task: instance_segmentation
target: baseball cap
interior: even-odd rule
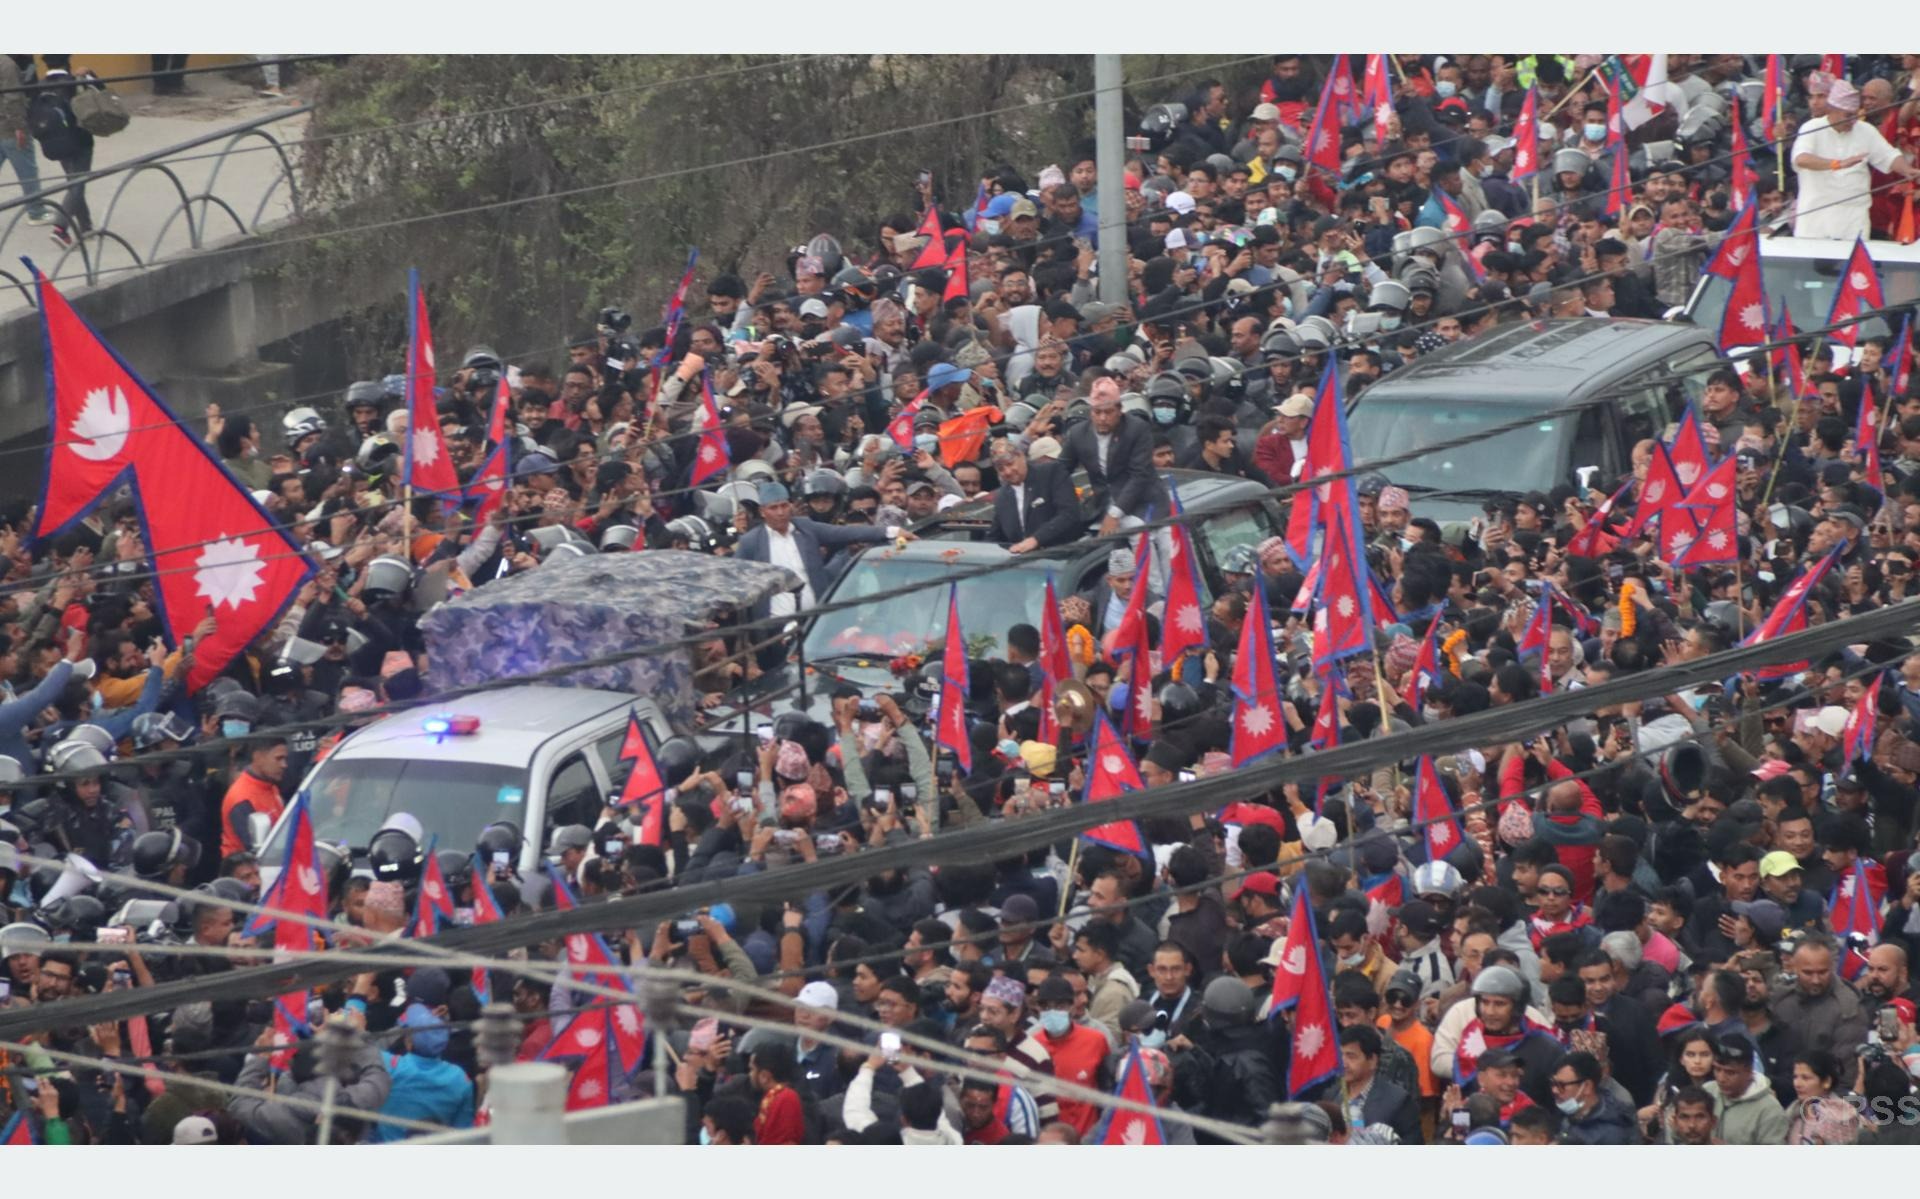
[[[1784,909],[1775,901],[1768,899],[1758,899],[1750,901],[1736,901],[1730,904],[1735,915],[1746,917],[1754,926],[1758,939],[1764,942],[1778,941],[1784,926],[1786,915]]]
[[[1715,1039],[1713,1052],[1716,1061],[1732,1064],[1745,1064],[1751,1062],[1757,1053],[1754,1042],[1747,1035],[1737,1032],[1730,1032]]]
[[[1058,440],[1052,437],[1041,437],[1033,442],[1028,451],[1029,460],[1051,459],[1058,457],[1063,450]]]
[[[1281,416],[1292,418],[1303,417],[1311,415],[1313,408],[1313,403],[1307,396],[1296,394],[1283,401],[1278,410]]]
[[[966,383],[970,373],[967,369],[952,363],[941,362],[934,365],[928,372],[927,383],[930,391],[937,391],[946,386]]]
[[[1024,217],[1037,217],[1037,208],[1031,200],[1023,196],[1014,199],[1008,210],[1008,219],[1018,219]]]
[[[1418,938],[1429,939],[1437,935],[1443,926],[1438,910],[1432,904],[1420,899],[1414,899],[1403,904],[1399,911],[1398,918],[1407,931]]]
[[[1276,874],[1265,870],[1247,875],[1234,890],[1230,898],[1236,900],[1248,893],[1262,895],[1277,899],[1280,892],[1280,883]]]
[[[1000,219],[1006,217],[1011,211],[1017,197],[1013,194],[1004,192],[991,198],[981,215],[989,219]]]
[[[198,1145],[213,1144],[217,1142],[217,1130],[212,1121],[205,1116],[191,1115],[180,1119],[173,1128],[172,1145]]]
[[[1255,106],[1252,111],[1250,119],[1260,121],[1276,121],[1280,119],[1280,112],[1275,104],[1264,102]]]
[[[549,852],[557,854],[570,849],[586,850],[592,843],[592,831],[583,825],[574,824],[557,828],[552,835]]]
[[[1844,731],[1848,720],[1848,712],[1843,708],[1833,704],[1820,709],[1814,716],[1812,723],[1815,728],[1830,737],[1840,737]]]
[[[909,482],[905,488],[907,494],[914,494],[925,491],[930,492],[934,490],[933,484],[925,479],[916,479]]]
[[[797,310],[800,317],[818,317],[823,318],[828,315],[828,308],[824,301],[816,297],[810,297],[802,302]]]
[[[1193,213],[1196,201],[1190,194],[1183,191],[1174,191],[1167,196],[1165,202],[1165,208],[1175,213],[1183,215]]]
[[[837,1010],[839,1003],[838,993],[832,985],[823,981],[816,981],[805,984],[800,991],[796,1000],[799,1005],[819,1010]]]
[[[1762,878],[1775,877],[1782,877],[1790,873],[1803,870],[1801,864],[1789,851],[1775,850],[1764,855],[1759,864],[1759,873]]]
[[[1024,894],[1012,894],[1000,905],[999,920],[1003,926],[1008,925],[1031,924],[1038,919],[1039,913],[1037,904],[1031,896]]]

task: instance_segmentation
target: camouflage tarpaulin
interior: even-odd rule
[[[799,579],[782,567],[679,551],[646,551],[564,558],[478,588],[432,611],[421,622],[435,685],[457,687],[577,663],[679,637],[724,605],[744,610],[769,595],[798,586]],[[691,661],[683,651],[586,669],[546,681],[554,685],[602,688],[652,696],[676,723],[687,723],[694,713]]]

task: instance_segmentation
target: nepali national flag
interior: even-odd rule
[[[1766,341],[1768,316],[1763,284],[1758,239],[1758,204],[1749,204],[1737,215],[1726,236],[1703,270],[1704,275],[1726,280],[1730,286],[1727,302],[1723,308],[1716,343],[1723,350]]]
[[[1120,656],[1127,686],[1128,706],[1121,726],[1128,737],[1144,743],[1154,736],[1153,698],[1152,683],[1154,672],[1151,642],[1144,621],[1140,624],[1131,649],[1123,648]]]
[[[1838,287],[1828,318],[1827,338],[1850,349],[1857,346],[1861,322],[1856,319],[1871,311],[1882,308],[1885,303],[1878,271],[1862,239],[1857,238]]]
[[[1428,861],[1439,861],[1462,842],[1462,833],[1453,803],[1430,755],[1423,755],[1416,766],[1412,814],[1413,823],[1424,832]]]
[[[417,268],[409,271],[409,343],[406,388],[408,432],[403,455],[402,482],[416,494],[435,494],[445,503],[456,502],[461,486],[442,435],[434,392],[435,362],[427,307]]]
[[[711,386],[711,370],[703,372],[701,384],[703,395],[699,415],[699,439],[689,478],[689,485],[696,488],[725,473],[731,465],[730,450]]]
[[[1877,732],[1878,703],[1884,674],[1876,674],[1849,715],[1843,730],[1842,743],[1843,754],[1847,762],[1869,761],[1873,755]]]
[[[1554,686],[1549,658],[1550,635],[1552,627],[1551,616],[1553,608],[1550,592],[1552,583],[1543,579],[1541,583],[1542,590],[1528,623],[1516,645],[1516,658],[1523,663],[1531,655],[1538,653],[1538,676],[1542,694],[1550,694]]]
[[[188,427],[77,314],[55,288],[34,268],[45,342],[50,448],[32,535],[39,542],[65,532],[123,484],[130,482],[154,573],[162,625],[171,643],[180,645],[209,614],[216,618],[213,631],[197,641],[187,682],[189,691],[199,691],[276,622],[314,570],[303,550]]]
[[[684,319],[685,299],[692,283],[699,254],[697,247],[692,247],[684,271],[668,303],[664,306],[662,314],[665,336],[662,347],[654,356],[651,365],[659,367],[670,361],[678,331]]]
[[[1264,586],[1254,586],[1245,616],[1233,667],[1232,688],[1233,696],[1231,756],[1233,766],[1239,767],[1287,747],[1287,736],[1282,705],[1284,696],[1272,643],[1268,609]]]
[[[916,272],[928,268],[942,267],[947,261],[947,248],[937,206],[930,204],[915,234],[925,239],[916,256],[908,268],[908,272]]]
[[[1689,405],[1668,447],[1675,477],[1683,490],[1690,490],[1707,471],[1711,463],[1700,427],[1696,410]]]
[[[1436,186],[1432,194],[1443,212],[1443,229],[1454,241],[1466,263],[1468,271],[1475,282],[1485,282],[1485,271],[1477,258],[1467,251],[1466,239],[1470,226],[1463,209],[1444,189]]]
[[[430,937],[438,933],[443,922],[452,922],[455,912],[453,900],[436,855],[437,836],[431,837],[425,851],[414,917],[406,935],[416,938]]]
[[[1846,64],[1847,54],[1823,54],[1821,58],[1820,70],[1835,80],[1843,79],[1846,75]]]
[[[1144,638],[1146,624],[1152,556],[1151,534],[1141,533],[1135,546],[1134,580],[1121,619],[1103,637],[1102,647],[1110,658],[1128,651]]]
[[[308,1008],[308,992],[300,991],[277,997],[273,1001],[271,1025],[276,1048],[269,1055],[269,1064],[276,1072],[289,1069],[299,1042],[312,1037],[312,1027],[306,1015]]]
[[[1899,397],[1906,395],[1910,384],[1914,357],[1912,341],[1912,315],[1903,318],[1893,349],[1893,353],[1888,370],[1890,385],[1890,396]]]
[[[1605,210],[1609,216],[1617,216],[1624,211],[1631,198],[1631,180],[1625,136],[1625,127],[1621,113],[1620,79],[1616,72],[1609,81],[1607,100],[1607,133],[1606,140],[1610,161],[1610,180]]]
[[[1337,1073],[1342,1065],[1329,981],[1322,964],[1315,922],[1307,896],[1307,887],[1297,886],[1295,904],[1280,962],[1275,971],[1274,1011],[1280,1010],[1283,991],[1287,1006],[1293,1009],[1291,1034],[1289,1039],[1288,1096],[1295,1099]],[[1295,927],[1305,930],[1296,936]]]
[[[1376,147],[1385,147],[1390,139],[1390,121],[1394,111],[1390,68],[1385,54],[1369,54],[1366,61],[1360,105],[1372,114]]]
[[[947,277],[942,296],[943,304],[956,300],[970,300],[970,277],[967,257],[968,249],[966,241],[958,241],[944,261]]]
[[[1049,570],[1045,588],[1040,630],[1040,653],[1038,661],[1042,674],[1042,684],[1038,702],[1040,713],[1039,740],[1048,745],[1058,742],[1059,729],[1054,712],[1055,688],[1061,682],[1072,677],[1072,664],[1056,592],[1053,572]]]
[[[1537,112],[1537,90],[1530,86],[1523,101],[1514,129],[1514,157],[1510,173],[1511,182],[1517,184],[1536,174],[1539,169],[1539,134]]]
[[[1771,640],[1805,630],[1808,626],[1806,604],[1813,588],[1817,586],[1834,564],[1843,547],[1836,547],[1803,571],[1783,593],[1765,618],[1740,644],[1744,646]],[[1809,660],[1776,664],[1761,667],[1750,673],[1757,681],[1768,682],[1795,677],[1809,668]]]
[[[1729,195],[1731,205],[1737,210],[1741,210],[1757,201],[1758,174],[1753,165],[1744,129],[1744,120],[1736,117],[1731,124],[1731,135]]]
[[[1661,544],[1671,541],[1676,550],[1695,535],[1697,527],[1693,512],[1681,506],[1686,489],[1678,479],[1678,470],[1665,444],[1656,440],[1653,445],[1648,471],[1642,485],[1633,520],[1625,535],[1632,538],[1648,527],[1658,527],[1662,532]]]
[[[989,205],[990,200],[984,179],[976,184],[976,193],[972,207],[966,211],[962,213],[962,220],[969,232],[973,232],[981,215]]]
[[[1337,202],[1333,182],[1341,177],[1339,117],[1333,110],[1331,80],[1322,89],[1305,145],[1306,173],[1305,181],[1310,195],[1324,207],[1331,209]]]
[[[972,748],[966,709],[969,681],[968,661],[957,601],[957,583],[950,586],[949,608],[945,631],[937,729],[937,746],[949,749],[961,774],[970,774],[972,769]]]
[[[636,710],[631,710],[627,730],[616,760],[632,764],[614,806],[623,808],[639,804],[639,844],[660,846],[666,843],[665,826],[666,792],[671,783],[662,776],[653,752],[648,744]]]
[[[465,487],[464,499],[475,505],[473,517],[476,526],[483,525],[503,500],[506,492],[508,448],[505,441],[505,417],[511,402],[509,385],[503,376],[498,384],[495,400],[490,414],[487,435],[488,452],[479,469]]]
[[[0,1132],[0,1147],[40,1145],[40,1140],[26,1110],[16,1112]]]
[[[568,971],[558,978],[559,985],[568,986],[571,980],[619,992],[632,992],[626,975],[620,972],[619,961],[602,936],[596,933],[576,933],[565,936]],[[596,997],[593,1002],[602,1006],[600,1010],[611,1012],[610,1026],[614,1034],[614,1050],[629,1070],[641,1062],[645,1033],[638,1006],[630,1003],[619,1004],[609,1009],[606,997]],[[571,910],[578,907],[578,903],[566,881],[556,869],[548,865],[547,871],[554,890],[556,910]]]
[[[614,1079],[621,1074],[613,1059],[615,1037],[609,1008],[597,1006],[572,1014],[561,1030],[540,1053],[540,1060],[573,1063],[564,1109],[570,1112],[602,1107],[610,1103]]]
[[[1555,587],[1546,592],[1554,607],[1563,612],[1572,620],[1574,629],[1578,635],[1586,637],[1598,636],[1601,630],[1600,625],[1589,610],[1564,592]]]
[[[1313,570],[1318,563],[1312,547],[1314,533],[1324,526],[1320,508],[1332,502],[1335,483],[1314,483],[1318,475],[1343,473],[1350,465],[1350,451],[1333,362],[1329,358],[1316,391],[1306,436],[1306,453],[1298,477],[1302,485],[1291,497],[1286,542],[1288,553],[1302,570]]]
[[[1760,116],[1763,123],[1763,130],[1770,143],[1776,138],[1775,128],[1783,118],[1783,104],[1787,89],[1780,54],[1768,54],[1766,63]]]
[[[1094,1131],[1088,1143],[1096,1145],[1137,1146],[1166,1144],[1164,1133],[1157,1114],[1115,1107],[1109,1108]],[[1153,1108],[1155,1104],[1137,1045],[1130,1049],[1123,1065],[1113,1093],[1116,1097]]]
[[[1429,624],[1429,629],[1420,644],[1415,661],[1403,686],[1402,697],[1411,709],[1420,710],[1426,692],[1442,678],[1442,668],[1440,662],[1440,631],[1443,623],[1436,617]]]
[[[1341,740],[1340,700],[1352,698],[1343,673],[1330,667],[1319,673],[1320,689],[1319,702],[1310,734],[1309,746],[1316,751],[1338,747]],[[1326,796],[1338,783],[1323,776],[1316,787],[1315,806],[1316,813],[1322,810]]]
[[[282,926],[311,933],[313,927],[296,919],[280,920],[282,914],[325,921],[329,908],[326,877],[322,870],[312,820],[308,793],[303,790],[297,794],[288,814],[287,848],[277,875],[260,900],[259,907],[242,928],[242,935],[260,941],[271,936],[276,947],[294,947],[280,943]]]
[[[1087,758],[1083,803],[1091,803],[1113,800],[1124,793],[1146,789],[1130,751],[1105,713],[1098,712]],[[1081,832],[1080,837],[1096,844],[1145,859],[1151,859],[1152,851],[1137,823],[1131,820],[1121,820],[1099,825]]]
[[[505,917],[493,894],[489,882],[491,865],[476,852],[472,857],[473,897],[473,926],[501,923]],[[477,1002],[483,1005],[491,1001],[491,976],[487,966],[476,966],[471,969],[470,984]]]
[[[1830,926],[1835,936],[1843,942],[1854,936],[1863,937],[1869,945],[1877,942],[1880,923],[1880,910],[1886,887],[1884,867],[1869,859],[1857,858],[1852,868],[1838,878],[1828,897]]]
[[[1854,454],[1861,462],[1864,481],[1884,498],[1887,490],[1879,448],[1881,431],[1878,419],[1879,413],[1870,390],[1862,386],[1859,402],[1854,439]]]
[[[1682,503],[1685,507],[1694,510],[1699,521],[1698,532],[1670,562],[1677,571],[1738,561],[1737,516],[1737,460],[1731,454],[1701,480]]]
[[[1606,532],[1606,524],[1616,506],[1633,486],[1635,481],[1630,477],[1617,491],[1603,501],[1568,542],[1566,552],[1569,556],[1593,558],[1601,557],[1612,550],[1618,543],[1618,539]]]
[[[1194,559],[1189,531],[1184,525],[1175,523],[1168,528],[1172,551],[1161,632],[1161,660],[1169,670],[1188,652],[1205,649],[1208,645],[1206,613],[1203,607],[1198,568]],[[1174,513],[1178,516],[1182,511],[1174,483],[1168,479]]]
[[[888,436],[899,449],[910,454],[915,450],[914,436],[915,416],[926,400],[929,391],[923,390],[904,406],[900,412],[890,421],[887,427]]]
[[[1326,623],[1325,636],[1315,636],[1315,663],[1325,663],[1371,651],[1375,624],[1372,612],[1371,588],[1362,584],[1364,572],[1370,572],[1359,533],[1359,519],[1353,505],[1345,502],[1330,504],[1327,532],[1321,551],[1324,563],[1318,600]],[[1342,479],[1333,486],[1336,491],[1351,496],[1351,481]]]

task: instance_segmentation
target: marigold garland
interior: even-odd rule
[[[1441,650],[1447,656],[1449,670],[1455,677],[1459,677],[1461,672],[1460,657],[1460,648],[1468,639],[1467,630],[1459,629],[1448,635],[1442,643]]]
[[[1083,667],[1091,665],[1095,660],[1097,649],[1096,641],[1085,625],[1075,624],[1066,630],[1067,647],[1070,659]]]
[[[1633,637],[1636,628],[1637,612],[1633,599],[1636,588],[1632,581],[1627,581],[1622,584],[1618,605],[1621,621],[1620,636],[1625,637]]]

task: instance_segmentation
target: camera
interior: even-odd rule
[[[602,309],[598,318],[598,328],[602,331],[616,334],[623,334],[631,327],[633,319],[630,313],[622,309],[610,306]]]
[[[860,720],[870,722],[879,720],[881,715],[876,702],[870,699],[861,699],[857,708],[857,715]]]
[[[677,943],[683,943],[700,932],[700,926],[698,920],[691,918],[684,918],[675,921],[671,927],[671,939]]]
[[[899,794],[903,806],[912,806],[917,802],[918,794],[916,785],[912,783],[904,783],[899,788]]]
[[[499,370],[491,365],[475,366],[471,371],[464,386],[465,392],[475,395],[490,396],[497,391],[500,380]]]
[[[616,338],[610,342],[607,348],[608,364],[617,368],[622,367],[626,361],[640,358],[640,347],[637,339],[622,336]]]
[[[891,811],[893,804],[893,794],[891,790],[886,788],[875,788],[872,793],[869,802],[874,811]]]

